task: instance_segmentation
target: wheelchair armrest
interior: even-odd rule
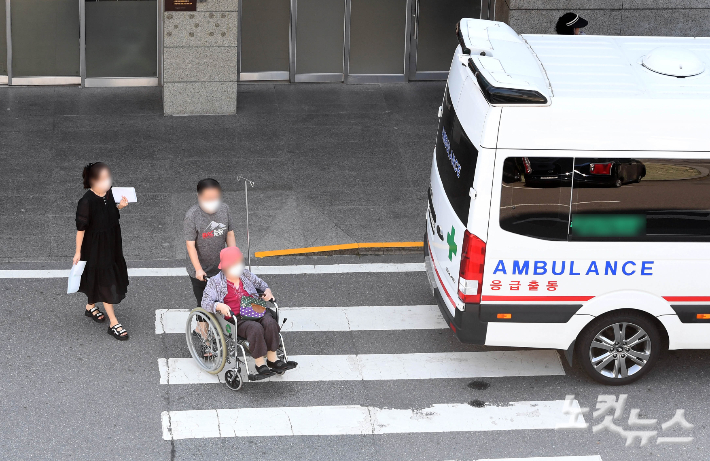
[[[270,308],[266,308],[270,311],[271,316],[275,319],[278,324],[279,318],[279,316],[278,307],[274,308],[272,307],[268,307]]]

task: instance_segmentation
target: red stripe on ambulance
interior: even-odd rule
[[[595,296],[507,296],[487,295],[483,295],[483,301],[577,301],[575,302],[587,301],[593,298]]]
[[[442,288],[454,307],[455,308],[456,308],[456,304],[454,300],[449,293],[444,284],[439,274],[439,272],[436,266],[436,263],[432,254],[430,245],[428,243],[430,257],[432,262],[432,267],[433,267]]]

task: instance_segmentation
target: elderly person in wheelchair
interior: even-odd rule
[[[211,313],[219,313],[228,321],[236,325],[238,336],[248,339],[250,354],[254,358],[257,374],[255,379],[263,379],[276,374],[281,374],[296,367],[296,362],[285,362],[276,355],[280,344],[279,326],[269,310],[254,301],[260,297],[264,300],[272,300],[273,296],[269,287],[265,282],[245,268],[243,255],[237,247],[228,247],[221,250],[219,268],[221,272],[209,279],[201,301],[202,308]],[[247,304],[242,303],[245,299]]]

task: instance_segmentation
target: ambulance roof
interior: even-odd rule
[[[536,89],[549,100],[546,104],[502,105],[497,147],[521,149],[641,151],[710,151],[710,38],[624,37],[598,36],[524,35],[515,37],[518,43],[512,43],[514,32],[507,25],[488,21],[462,20],[462,30],[472,47],[470,55],[477,69],[483,66],[482,74],[505,85],[504,80],[487,71],[496,68],[484,62],[492,57],[499,61],[502,73],[518,87],[528,86]]]

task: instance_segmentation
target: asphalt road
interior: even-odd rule
[[[0,87],[0,232],[6,240],[0,248],[0,262],[69,261],[73,255],[76,205],[83,194],[80,171],[89,162],[104,161],[111,167],[115,185],[136,187],[138,202],[123,210],[121,221],[127,260],[174,260],[186,257],[181,225],[186,211],[196,202],[195,187],[199,179],[212,176],[222,183],[226,200],[237,219],[237,244],[246,247],[244,184],[236,179],[241,175],[256,182],[249,192],[252,252],[360,242],[421,241],[423,217],[437,123],[437,110],[443,95],[444,81],[384,85],[240,84],[238,116],[163,117],[161,88]]]
[[[329,331],[330,323],[324,321],[322,331],[305,331],[296,325],[283,331],[289,354],[303,357],[316,356],[309,375],[300,370],[299,381],[248,383],[237,393],[218,383],[184,383],[161,384],[160,359],[185,359],[190,357],[182,333],[156,332],[157,309],[191,309],[194,302],[187,277],[132,277],[127,299],[117,308],[120,321],[130,330],[131,340],[120,344],[105,333],[105,328],[82,316],[83,296],[65,294],[66,279],[0,279],[0,328],[4,338],[1,356],[0,459],[123,460],[303,459],[462,460],[556,456],[599,456],[606,461],[622,459],[708,460],[710,407],[706,398],[710,366],[710,351],[682,351],[666,353],[655,370],[638,383],[621,388],[604,387],[589,380],[579,366],[569,367],[556,352],[514,350],[459,344],[435,315],[423,329],[415,316],[401,318],[400,327],[374,331],[379,325],[389,325],[405,305],[427,310],[434,304],[424,272],[264,275],[281,301],[285,317],[299,318],[305,307],[322,308],[323,315],[355,306],[344,331]],[[657,445],[655,438],[641,448],[637,439],[630,447],[618,433],[591,430],[604,419],[585,414],[589,429],[555,430],[554,424],[565,421],[561,401],[573,394],[581,406],[595,409],[598,396],[628,394],[627,406],[615,423],[627,429],[649,430],[628,425],[631,409],[640,409],[640,418],[657,418],[658,436],[693,436],[691,443]],[[278,264],[383,263],[421,262],[416,256],[384,256],[363,258],[299,259]],[[681,408],[694,428],[662,431],[659,426],[673,416]],[[364,411],[365,431],[355,434],[344,429],[350,413]],[[283,415],[301,411],[301,418],[290,421],[293,432],[332,435],[268,435],[283,431]],[[435,354],[433,359],[398,371],[397,365],[413,358],[412,354]],[[335,356],[351,356],[358,366],[328,368]],[[174,419],[167,436],[162,422],[167,412]],[[179,417],[196,424],[191,430],[178,427]],[[199,381],[205,374],[201,372],[182,378]],[[210,422],[215,413],[223,417],[218,427]],[[430,379],[411,379],[422,369]],[[341,373],[355,373],[355,378],[337,379]],[[384,306],[373,314],[366,306]],[[235,424],[247,431],[231,432]]]

